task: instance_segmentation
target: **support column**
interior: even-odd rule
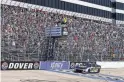
[[[112,20],[112,24],[115,25],[116,25],[116,0],[111,0],[112,14],[111,12]]]

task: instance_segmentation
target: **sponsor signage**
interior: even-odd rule
[[[65,27],[63,27],[62,32],[64,36],[67,36],[68,34],[68,29]]]
[[[87,63],[96,63],[94,62],[70,62],[70,69],[73,69],[77,66],[87,66]]]
[[[70,69],[74,69],[76,65],[77,66],[78,65],[79,66],[83,65],[83,63],[75,62],[71,62],[70,65]]]
[[[49,61],[45,62],[41,61],[40,64],[40,69],[49,70],[56,70],[69,69],[69,65],[70,63],[66,61],[51,61],[53,62]]]
[[[52,27],[50,28],[46,28],[45,31],[45,35],[49,37],[53,37],[62,36],[62,28],[60,27]]]
[[[53,69],[62,69],[63,67],[63,63],[59,62],[52,62],[50,66],[52,70]]]
[[[25,61],[16,61],[18,62],[14,61],[15,62],[2,61],[1,64],[1,70],[35,70],[39,69],[39,62]]]

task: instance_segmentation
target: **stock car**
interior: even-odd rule
[[[84,73],[82,74],[89,73],[99,73],[101,68],[101,66],[96,64],[95,62],[83,62],[80,66],[79,64],[75,66],[74,71],[74,72],[79,73]]]

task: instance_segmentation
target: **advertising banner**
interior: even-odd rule
[[[43,61],[40,61],[40,69],[45,70],[47,69],[47,62]]]
[[[69,65],[70,63],[66,61],[47,61],[45,62],[41,61],[40,64],[40,69],[47,70],[58,70],[69,69]]]
[[[82,62],[70,62],[70,69],[74,69],[76,65],[80,65],[79,66],[83,64]]]
[[[88,63],[97,63],[95,62],[70,62],[70,69],[73,69],[77,66],[87,66]]]
[[[54,37],[61,36],[62,36],[62,28],[60,27],[51,27],[49,28],[45,28],[45,35],[48,36]]]
[[[1,61],[1,70],[38,70],[39,68],[39,62],[37,61]]]

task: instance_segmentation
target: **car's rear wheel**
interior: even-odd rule
[[[98,69],[96,73],[99,73],[100,71],[100,69]]]
[[[91,73],[90,69],[89,68],[88,73]]]

